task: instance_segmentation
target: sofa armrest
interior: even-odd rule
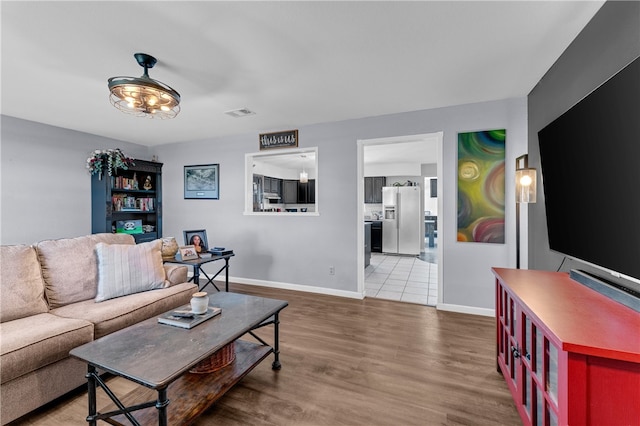
[[[183,265],[179,265],[166,263],[162,266],[164,266],[166,273],[166,279],[170,282],[170,286],[186,282],[188,281],[187,274],[188,276],[188,267]]]

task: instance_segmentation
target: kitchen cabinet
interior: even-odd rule
[[[282,196],[284,204],[296,204],[298,199],[298,180],[283,180],[283,192]]]
[[[283,203],[288,204],[315,204],[315,179],[309,179],[307,183],[302,183],[298,180],[282,180],[282,195]]]
[[[282,196],[282,179],[272,177],[264,176],[264,192],[267,193],[278,194],[276,195]]]
[[[364,177],[365,185],[365,203],[370,204],[382,204],[382,189],[386,184],[386,177]]]
[[[371,227],[371,252],[382,252],[382,231],[383,221],[373,221]]]
[[[611,425],[636,424],[640,418],[640,328],[640,313],[609,298],[571,279],[567,273],[499,268],[492,268],[496,279],[496,352],[498,368],[505,379],[524,425],[554,426],[559,425]]]
[[[297,204],[315,204],[315,179],[309,179],[307,183],[302,183],[298,181],[298,191]]]

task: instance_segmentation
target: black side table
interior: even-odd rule
[[[164,263],[172,263],[181,264],[189,266],[193,266],[193,276],[189,281],[189,282],[193,281],[198,287],[200,291],[210,284],[214,286],[218,292],[220,290],[215,284],[213,280],[224,270],[225,272],[225,291],[228,292],[229,282],[229,259],[236,254],[230,253],[231,254],[219,255],[214,255],[208,258],[201,258],[190,260],[182,260],[178,259],[164,260]],[[211,277],[202,269],[202,265],[212,262],[218,261],[219,260],[224,260],[225,264]],[[200,272],[207,278],[207,282],[200,288]]]

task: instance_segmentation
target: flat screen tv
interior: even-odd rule
[[[595,266],[612,274],[633,281],[630,287],[637,291],[640,280],[640,56],[618,72],[563,114],[538,132],[542,176],[550,250]]]

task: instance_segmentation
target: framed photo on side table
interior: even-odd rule
[[[179,247],[179,252],[181,260],[191,260],[198,259],[198,255],[196,251],[195,246],[191,245],[186,245],[188,246],[183,246]]]
[[[219,199],[219,164],[210,164],[208,165],[200,165],[184,166],[184,199]]]
[[[185,245],[194,246],[197,253],[205,253],[209,250],[208,246],[207,235],[206,230],[183,230]]]

